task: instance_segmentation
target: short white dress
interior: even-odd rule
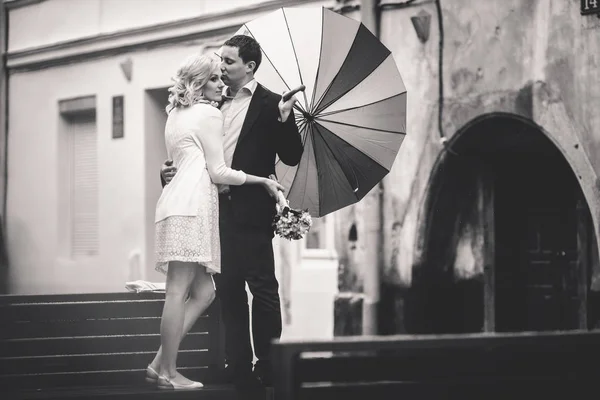
[[[155,221],[155,232],[156,270],[166,274],[170,261],[194,262],[203,265],[210,274],[221,273],[218,192],[216,184],[242,185],[246,179],[246,173],[226,167],[223,154],[223,118],[219,109],[207,104],[197,104],[191,107],[173,109],[169,114],[165,129],[165,142],[168,156],[177,168],[177,172],[171,182],[165,186],[157,203]]]

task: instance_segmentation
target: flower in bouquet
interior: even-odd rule
[[[277,207],[277,213],[274,218],[273,223],[273,227],[276,234],[283,238],[290,240],[298,240],[303,238],[310,229],[312,225],[312,219],[308,211],[309,210],[297,210],[290,208],[287,200],[283,197],[283,193],[279,191],[279,197]]]

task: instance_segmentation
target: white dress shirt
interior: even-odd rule
[[[233,156],[252,97],[257,86],[257,81],[253,79],[240,89],[234,97],[224,95],[225,100],[221,108],[224,118],[223,131],[224,129],[224,156],[227,166],[231,167]]]
[[[242,128],[252,97],[257,86],[257,81],[253,79],[240,89],[234,97],[227,96],[228,88],[224,91],[224,102],[220,108],[223,115],[223,138],[224,158],[227,166],[231,167],[233,157]],[[219,192],[222,193],[229,191],[228,185],[219,185]]]

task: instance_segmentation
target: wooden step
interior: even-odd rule
[[[208,385],[201,389],[176,391],[172,390],[160,390],[147,385],[142,386],[114,387],[109,388],[103,387],[90,387],[77,389],[67,388],[38,391],[22,391],[18,393],[3,393],[2,400],[108,400],[189,400],[274,400],[272,387],[252,392],[245,391],[241,392],[237,390],[231,385]]]
[[[146,367],[153,358],[160,344],[160,319],[164,302],[164,293],[99,293],[95,294],[20,296],[0,296],[0,320],[2,324],[0,331],[0,387],[9,390],[20,390],[35,389],[34,393],[61,388],[103,387],[107,390],[122,386],[143,387]],[[182,343],[177,365],[190,379],[199,380],[207,384],[219,382],[219,374],[224,367],[223,334],[217,300],[198,320]]]

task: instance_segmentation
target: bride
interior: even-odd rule
[[[169,103],[167,107],[168,116],[165,129],[165,140],[168,156],[173,162],[178,172],[163,190],[156,207],[156,269],[166,274],[166,294],[160,329],[161,345],[155,357],[146,370],[146,380],[163,389],[186,389],[203,387],[202,383],[189,380],[176,370],[176,361],[179,344],[196,320],[214,300],[215,292],[211,274],[220,273],[219,206],[217,184],[240,185],[262,185],[274,199],[283,187],[275,181],[228,168],[225,164],[222,139],[223,131],[223,118],[221,112],[216,106],[222,97],[223,84],[218,60],[202,55],[193,55],[184,61],[174,78],[175,83],[170,89]]]

